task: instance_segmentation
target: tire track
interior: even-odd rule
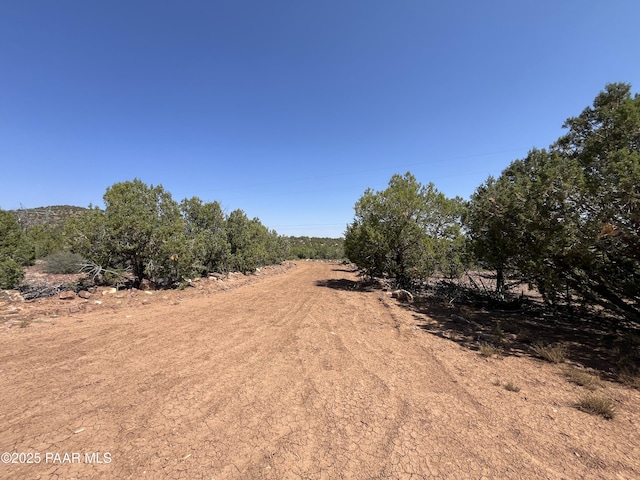
[[[606,477],[555,453],[563,427],[541,420],[544,407],[528,407],[524,400],[508,397],[513,402],[531,409],[532,424],[508,403],[494,403],[503,393],[488,385],[489,364],[443,340],[414,329],[415,317],[380,293],[349,290],[355,275],[336,265],[301,262],[295,269],[236,288],[178,301],[173,305],[152,305],[119,311],[84,313],[76,319],[61,319],[55,327],[29,328],[13,336],[0,337],[0,390],[5,394],[0,406],[0,451],[110,451],[113,461],[106,465],[0,465],[0,478],[201,478],[230,479],[533,478]],[[616,465],[623,476],[633,477],[637,467],[619,454],[606,464],[593,455],[589,465]],[[588,452],[588,445],[571,438],[577,452]],[[638,436],[626,429],[627,447]],[[580,412],[564,412],[572,422]]]

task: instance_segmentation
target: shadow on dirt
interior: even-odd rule
[[[439,299],[419,297],[413,304],[402,304],[406,308],[412,310],[417,323],[417,327],[429,333],[455,342],[468,349],[479,351],[481,345],[491,345],[496,347],[502,355],[528,356],[539,358],[533,349],[534,345],[563,345],[566,349],[567,361],[600,371],[605,376],[612,377],[619,363],[619,351],[623,336],[619,332],[613,333],[607,328],[607,323],[604,319],[571,317],[560,312],[554,312],[536,304],[517,310],[479,307],[474,305],[455,305]]]
[[[499,301],[466,289],[451,289],[449,284],[445,289],[433,288],[416,295],[413,303],[398,302],[399,306],[413,312],[417,328],[431,334],[457,343],[465,348],[479,352],[481,346],[489,345],[495,347],[501,356],[524,356],[541,359],[534,350],[535,345],[562,345],[566,351],[566,362],[598,371],[603,377],[615,380],[617,371],[630,365],[633,370],[637,357],[635,339],[640,337],[638,330],[622,329],[615,321],[588,311],[572,311],[554,310],[540,302],[522,297],[506,301]],[[379,283],[341,279],[315,281],[317,286],[346,291],[369,292],[381,290]]]
[[[359,281],[355,281],[346,279],[329,279],[327,280],[319,280],[315,282],[316,286],[329,288],[338,290],[351,291],[373,291],[374,289],[372,284],[367,284],[363,282]],[[351,273],[353,271],[348,271]]]
[[[337,272],[355,273],[359,270],[352,268],[334,268],[336,269],[332,269],[332,271]]]

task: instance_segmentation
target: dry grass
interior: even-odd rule
[[[601,385],[601,381],[599,377],[595,375],[589,373],[583,370],[573,367],[569,367],[564,372],[566,377],[572,382],[580,386],[582,386],[590,390],[594,390]]]
[[[484,342],[479,345],[479,351],[482,356],[489,357],[496,356],[500,354],[500,349],[497,347],[489,343]]]
[[[528,344],[534,344],[536,340],[536,335],[528,328],[520,326],[515,333],[516,333],[518,341]]]
[[[504,385],[504,388],[508,391],[514,392],[518,392],[522,389],[521,388],[517,386],[510,381]]]
[[[614,403],[611,399],[596,395],[584,395],[575,405],[575,407],[582,411],[595,415],[599,415],[608,420],[613,419],[616,413]]]
[[[618,374],[618,378],[619,378],[621,382],[628,386],[633,388],[640,389],[640,374],[635,372],[630,369],[624,369]]]
[[[565,361],[567,356],[567,347],[561,344],[549,345],[538,343],[533,346],[532,349],[537,355],[544,359],[548,361],[556,364],[561,363]]]

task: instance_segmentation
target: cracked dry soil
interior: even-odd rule
[[[601,389],[616,402],[618,414],[610,421],[578,411],[572,404],[582,391],[563,377],[559,367],[526,357],[485,358],[450,341],[418,329],[419,318],[382,292],[360,292],[347,288],[357,277],[340,264],[301,262],[285,272],[262,277],[232,289],[216,291],[196,290],[194,294],[171,292],[176,301],[152,301],[60,315],[54,322],[32,323],[26,328],[5,328],[0,334],[0,452],[41,452],[40,464],[0,464],[0,478],[211,479],[336,479],[511,478],[515,479],[640,478],[640,392],[607,381]],[[110,462],[44,462],[44,453],[108,453]],[[499,387],[500,382],[512,382],[522,389],[515,393]]]

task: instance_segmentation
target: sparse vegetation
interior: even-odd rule
[[[633,388],[640,389],[640,373],[630,368],[626,368],[619,372],[618,377],[624,384]]]
[[[517,328],[516,336],[519,341],[526,344],[534,344],[536,341],[536,337],[532,331],[528,328],[524,327]]]
[[[69,274],[78,273],[86,262],[82,256],[78,254],[66,251],[62,251],[51,254],[44,258],[44,263],[43,270],[48,273],[55,274]]]
[[[564,372],[566,377],[572,382],[580,386],[582,386],[590,390],[594,390],[601,385],[601,381],[599,377],[595,375],[574,367],[569,367]]]
[[[613,419],[616,413],[614,402],[610,398],[591,394],[581,397],[575,405],[576,408],[587,413],[601,416],[606,419]]]
[[[522,389],[521,388],[510,381],[505,384],[504,385],[505,390],[512,392],[518,392]]]
[[[500,349],[497,347],[491,344],[486,342],[482,342],[479,346],[479,351],[482,356],[489,357],[496,356],[500,354]]]
[[[52,229],[58,228],[62,227],[69,218],[82,215],[86,209],[82,207],[65,205],[50,206],[31,208],[22,208],[15,210],[10,210],[23,230],[27,231],[36,226],[42,225]]]
[[[495,344],[496,344],[502,347],[505,345],[506,339],[504,331],[502,329],[499,324],[497,325],[496,325],[492,332],[494,339]]]
[[[558,364],[563,362],[566,360],[568,352],[566,346],[561,344],[547,345],[540,343],[533,345],[532,349],[537,355],[546,360],[550,362]]]
[[[308,237],[304,236],[300,237],[292,237],[287,238],[289,245],[289,259],[312,259],[335,260],[340,260],[345,258],[344,247],[344,240],[341,238],[330,238]]]

